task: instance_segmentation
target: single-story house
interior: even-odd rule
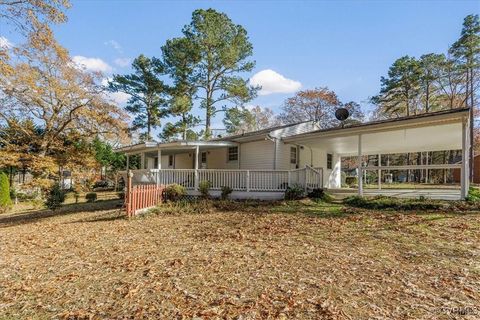
[[[199,181],[208,180],[211,184],[211,191],[219,193],[222,186],[229,186],[234,190],[233,197],[271,199],[282,197],[287,186],[298,185],[308,190],[319,188],[335,190],[341,189],[341,158],[347,156],[357,156],[359,165],[359,181],[358,194],[364,195],[362,178],[364,170],[376,170],[380,177],[382,171],[389,170],[444,169],[460,169],[461,185],[455,197],[464,198],[468,189],[468,161],[463,160],[459,163],[449,164],[390,166],[382,161],[382,154],[451,150],[462,150],[463,159],[469,159],[469,108],[464,108],[438,112],[325,129],[320,129],[316,123],[312,121],[279,126],[252,132],[204,141],[145,142],[117,149],[127,155],[127,166],[130,170],[130,158],[135,155],[140,157],[139,166],[134,172],[133,183],[183,184],[191,194],[198,194]],[[376,166],[364,165],[362,160],[365,155],[376,155],[379,161]]]

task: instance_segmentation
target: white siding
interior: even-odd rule
[[[238,161],[229,161],[227,160],[228,148],[224,147],[226,148],[220,148],[212,149],[207,151],[207,169],[238,169]]]
[[[329,188],[340,188],[340,175],[339,171],[340,169],[339,155],[335,153],[323,150],[318,148],[311,148],[305,145],[304,148],[300,150],[300,167],[304,167],[306,165],[310,165],[314,167],[319,167],[323,168],[323,173],[324,187]],[[332,169],[327,169],[327,154],[329,153],[333,155],[332,164]]]
[[[175,158],[174,163],[175,165],[175,169],[192,169],[194,166],[193,159],[194,161],[194,155],[193,157],[194,152],[190,152],[192,153],[185,153],[175,154]]]
[[[243,143],[240,146],[240,163],[241,169],[260,170],[274,170],[274,143],[269,140],[260,140],[251,142]]]
[[[277,165],[276,169],[279,170],[289,170],[294,169],[296,168],[296,164],[291,164],[290,161],[290,148],[292,147],[296,147],[299,151],[299,147],[295,145],[291,144],[287,144],[278,139],[277,144]],[[306,165],[299,163],[299,168],[303,167]],[[299,160],[297,157],[297,163]],[[297,155],[298,156],[298,152]]]

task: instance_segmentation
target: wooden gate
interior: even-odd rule
[[[125,195],[125,205],[128,218],[129,217],[135,216],[138,210],[149,208],[157,205],[162,202],[163,198],[164,186],[160,185],[153,184],[132,186],[131,176],[129,175],[127,183],[127,191]]]

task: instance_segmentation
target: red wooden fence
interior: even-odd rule
[[[155,206],[163,201],[163,196],[164,186],[161,185],[159,186],[155,184],[143,185],[132,186],[130,174],[127,183],[127,191],[125,195],[125,205],[128,217],[131,217],[135,215],[137,210],[143,209]]]

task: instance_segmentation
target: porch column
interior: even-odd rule
[[[194,178],[195,176],[194,186],[196,192],[198,189],[199,183],[198,178],[199,180],[198,171],[198,162],[199,150],[199,146],[197,145],[195,149],[195,163],[194,161],[195,167],[195,173]]]
[[[462,158],[460,174],[461,186],[461,199],[465,199],[468,193],[468,187],[469,189],[468,182],[469,172],[468,168],[469,154],[469,147],[468,143],[467,132],[468,128],[467,119],[462,120]]]
[[[378,174],[378,190],[381,190],[381,169],[378,169],[377,176]],[[378,154],[378,167],[381,167],[381,154]]]
[[[141,160],[140,169],[145,169],[145,154],[143,151],[141,154]]]
[[[157,169],[161,169],[161,150],[162,149],[158,148],[157,153],[157,159],[158,157],[157,165]]]
[[[126,169],[128,172],[129,168],[129,154],[126,154]]]
[[[363,179],[362,160],[362,136],[360,133],[358,136],[358,157],[357,161],[358,173],[358,195],[362,197],[363,195]]]

